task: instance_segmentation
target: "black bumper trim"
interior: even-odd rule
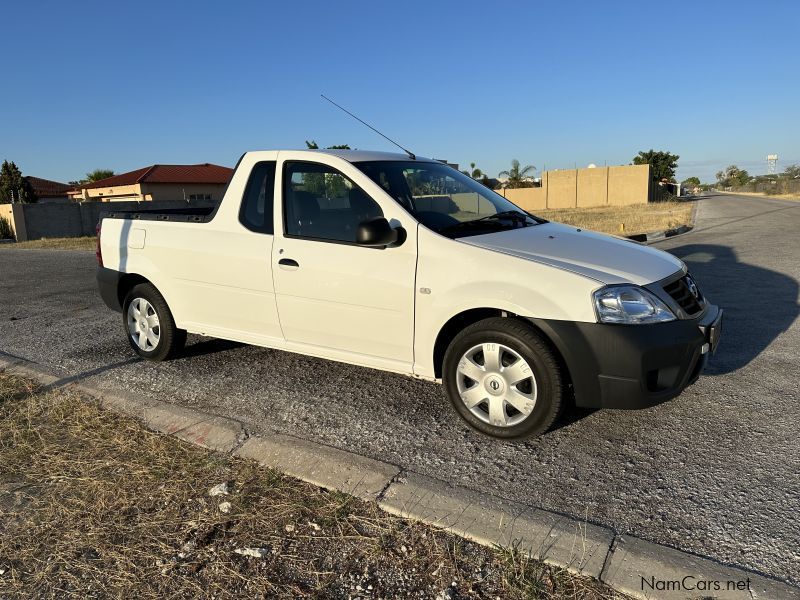
[[[576,405],[581,407],[634,409],[650,407],[675,397],[696,380],[707,363],[710,347],[706,346],[712,331],[719,332],[722,311],[713,305],[709,305],[697,319],[647,325],[619,325],[536,319],[529,319],[548,336],[561,354],[568,369],[574,390]]]
[[[118,293],[119,287],[119,282],[123,274],[116,270],[100,267],[99,266],[96,277],[100,296],[108,307],[117,312],[122,312],[122,309]]]

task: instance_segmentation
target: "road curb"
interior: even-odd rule
[[[665,239],[684,234],[693,230],[696,224],[698,209],[697,199],[695,200],[690,219],[691,223],[687,225],[683,225],[679,227],[655,232],[625,236],[628,239],[642,243],[648,244],[665,240]]]
[[[612,588],[641,600],[650,600],[654,598],[669,600],[684,600],[688,598],[712,598],[720,600],[795,600],[800,599],[800,589],[788,585],[748,571],[720,564],[711,560],[637,538],[625,535],[617,537],[600,579]]]
[[[268,437],[248,436],[243,424],[232,419],[82,384],[76,377],[59,377],[42,366],[20,358],[0,353],[0,370],[28,377],[52,388],[67,387],[98,399],[103,406],[115,412],[139,418],[150,428],[201,446],[256,461],[308,482],[377,503],[386,512],[423,522],[487,546],[514,547],[552,565],[598,579],[618,591],[642,600],[705,597],[752,600],[800,600],[800,589],[751,571],[729,566],[669,547],[626,535],[619,536],[612,529],[569,516],[531,507],[466,488],[454,487],[443,481],[416,473],[402,471],[400,467],[313,442],[279,434]],[[728,581],[749,583],[749,589],[725,590]],[[697,587],[702,583],[723,585],[723,590]]]
[[[630,240],[648,244],[686,233],[690,231],[694,228],[694,224],[690,225],[684,225],[680,227],[672,229],[657,232],[642,234],[637,234],[625,237]]]
[[[450,486],[444,482],[412,472],[404,472],[396,481],[392,482],[378,503],[382,509],[395,515],[424,522],[438,528],[444,529],[486,546],[514,547],[530,556],[578,574],[599,579],[614,537],[613,530],[572,518],[506,501],[469,489]]]
[[[230,453],[241,443],[241,439],[245,434],[244,426],[240,423],[231,419],[209,415],[198,411],[167,405],[160,405],[145,410],[143,419],[147,426],[154,430],[171,435],[188,442],[225,453]]]
[[[400,467],[313,442],[279,434],[268,437],[254,436],[247,439],[241,447],[233,453],[237,456],[253,459],[263,465],[274,468],[292,476],[327,489],[337,490],[367,500],[376,500],[383,491],[400,472]]]
[[[139,419],[151,430],[177,437],[187,442],[225,453],[230,453],[241,444],[246,434],[243,424],[235,420],[165,403],[149,401],[127,393],[113,392],[82,383],[74,377],[59,377],[41,366],[23,359],[10,359],[0,357],[0,369],[36,380],[47,388],[68,387],[98,400],[102,406],[114,412]]]

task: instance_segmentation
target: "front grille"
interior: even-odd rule
[[[664,286],[664,290],[669,294],[688,315],[694,315],[702,310],[703,302],[703,298],[694,282],[690,276],[686,275],[675,281]],[[697,291],[697,296],[691,292],[692,287]]]

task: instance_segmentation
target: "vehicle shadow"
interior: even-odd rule
[[[777,336],[788,329],[795,321],[800,313],[798,302],[798,281],[788,275],[739,261],[734,250],[726,246],[710,244],[688,244],[669,249],[670,253],[684,260],[706,298],[725,310],[722,338],[717,353],[712,357],[706,370],[706,375],[718,375],[733,372],[747,365],[767,348]]]
[[[201,341],[188,345],[184,348],[176,358],[176,360],[185,359],[197,356],[207,355],[239,348],[246,345],[242,343],[228,340],[213,338],[201,338]]]
[[[704,372],[706,376],[722,375],[733,372],[747,365],[766,349],[778,335],[787,330],[799,317],[798,294],[800,286],[797,280],[785,274],[738,261],[735,251],[726,246],[709,244],[689,244],[667,250],[684,261],[704,294],[713,303],[724,309],[723,333],[718,351],[710,360]],[[566,427],[593,414],[597,409],[575,407],[573,402],[553,426],[551,432]]]
[[[547,433],[551,433],[560,429],[567,427],[588,417],[601,409],[595,408],[577,407],[574,402],[574,398],[571,397],[561,414],[548,431]]]

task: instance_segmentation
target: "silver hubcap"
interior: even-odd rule
[[[459,395],[466,406],[481,421],[494,426],[509,427],[524,421],[532,412],[537,399],[537,385],[532,370],[526,361],[514,350],[501,344],[485,343],[473,347],[462,356],[457,369],[457,382]]]
[[[153,306],[146,300],[142,298],[135,298],[130,304],[127,313],[127,322],[129,333],[132,339],[141,350],[148,351],[154,350],[158,344],[160,339],[160,326],[158,316]]]

